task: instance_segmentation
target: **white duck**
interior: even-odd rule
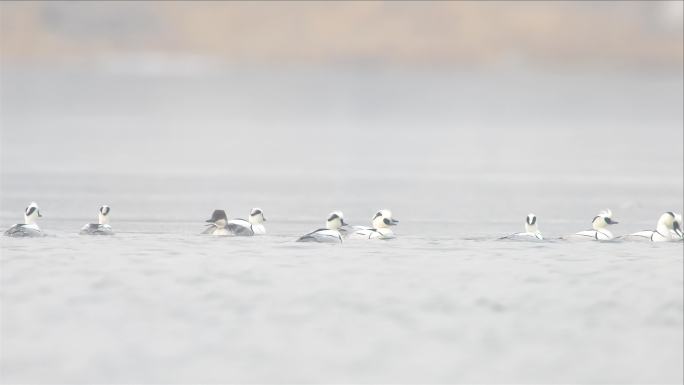
[[[109,223],[109,215],[111,210],[108,205],[104,205],[99,208],[98,213],[98,224],[93,223],[84,225],[80,230],[80,234],[85,235],[114,235],[113,231]]]
[[[319,229],[300,237],[296,242],[307,242],[330,243],[342,243],[342,236],[339,230],[342,227],[347,225],[344,221],[344,217],[342,211],[335,211],[330,213],[326,221],[326,228]]]
[[[608,209],[602,211],[596,216],[594,218],[592,222],[592,230],[581,231],[575,234],[573,238],[584,238],[598,240],[611,240],[614,238],[612,232],[606,228],[610,225],[618,224],[619,222],[612,220],[612,211]]]
[[[233,219],[228,221],[227,228],[233,235],[244,236],[261,235],[266,234],[264,223],[266,219],[261,208],[253,208],[250,213],[249,220],[239,219]]]
[[[524,240],[543,240],[543,237],[541,233],[538,228],[537,219],[536,215],[532,213],[527,215],[525,222],[525,232],[511,234],[499,239]]]
[[[5,231],[4,235],[12,237],[40,237],[45,235],[43,233],[36,223],[37,218],[42,217],[40,210],[36,202],[31,202],[26,208],[24,214],[24,224],[16,224]]]
[[[655,242],[661,242],[678,241],[682,239],[682,229],[680,224],[677,220],[678,217],[681,218],[681,216],[672,212],[666,212],[659,217],[655,230],[646,230],[624,236],[625,239],[640,239]]]
[[[377,211],[371,220],[372,227],[360,226],[354,226],[352,231],[349,233],[348,237],[352,239],[391,239],[396,237],[390,227],[396,225],[400,222],[393,218],[392,211],[385,209]]]

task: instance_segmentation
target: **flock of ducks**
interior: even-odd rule
[[[682,231],[682,216],[673,212],[667,212],[662,214],[658,219],[655,230],[646,230],[635,233],[615,237],[607,227],[620,223],[612,219],[612,214],[611,210],[603,210],[592,219],[592,229],[581,231],[569,236],[561,237],[561,239],[572,240],[587,239],[601,241],[608,241],[614,239],[648,240],[654,242],[659,242],[682,241],[684,238]],[[500,239],[537,240],[542,240],[544,239],[538,227],[536,214],[528,214],[525,223],[525,232],[513,234]]]
[[[248,220],[238,219],[228,220],[225,210],[214,210],[211,218],[205,221],[209,223],[206,229],[200,234],[221,235],[228,235],[245,236],[262,235],[266,233],[264,223],[266,219],[263,212],[260,208],[254,208],[250,213]]]
[[[382,209],[376,212],[371,219],[371,226],[353,226],[346,224],[342,211],[335,211],[329,214],[326,221],[325,228],[321,228],[299,237],[296,242],[341,243],[345,239],[391,239],[395,237],[391,228],[400,222],[393,217],[391,210]],[[655,230],[646,230],[631,234],[615,237],[608,227],[619,223],[612,219],[612,210],[603,210],[592,221],[592,229],[578,232],[560,239],[584,239],[600,241],[606,241],[614,239],[624,239],[645,240],[653,242],[661,242],[680,241],[684,239],[681,214],[670,212],[663,213],[658,220]],[[264,211],[259,208],[253,208],[250,213],[248,219],[236,219],[228,220],[225,210],[214,210],[205,230],[201,234],[221,236],[252,236],[266,234]],[[35,221],[41,217],[40,209],[34,201],[25,208],[23,224],[15,224],[4,233],[5,236],[16,237],[30,237],[45,236]],[[79,230],[81,235],[113,235],[114,233],[109,223],[110,207],[105,204],[98,209],[98,223],[88,223]],[[539,229],[536,215],[530,213],[525,220],[525,230],[499,239],[544,241],[544,239]]]
[[[371,220],[371,226],[350,226],[344,220],[344,214],[340,211],[334,211],[328,215],[325,228],[321,228],[299,237],[297,242],[340,243],[346,238],[355,239],[390,239],[395,237],[390,227],[396,225],[399,221],[393,218],[391,211],[383,209],[377,212]],[[260,208],[255,208],[250,213],[249,220],[239,219],[228,220],[225,210],[214,210],[211,218],[207,220],[208,226],[201,234],[244,236],[262,235],[266,233],[264,223],[266,219],[263,212]]]
[[[371,219],[371,227],[365,226],[351,226],[344,222],[344,217],[342,211],[335,211],[330,213],[326,221],[326,227],[313,231],[298,238],[298,242],[342,243],[343,238],[358,239],[391,239],[396,237],[390,227],[397,225],[399,221],[394,219],[390,210],[383,209],[378,211]]]

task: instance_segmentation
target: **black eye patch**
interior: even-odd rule
[[[108,207],[103,206],[100,210],[103,215],[107,215],[110,210],[110,208]]]
[[[27,209],[26,216],[30,216],[36,209],[36,207],[32,207],[28,208],[27,206]]]
[[[386,225],[390,225],[390,220],[388,218],[384,218],[383,221]]]
[[[251,214],[253,215],[257,215],[262,213],[262,211],[260,210],[256,210]]]
[[[532,216],[532,220],[530,224],[530,225],[534,225],[535,224],[537,219],[535,215],[533,218]]]

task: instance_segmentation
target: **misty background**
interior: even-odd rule
[[[51,218],[83,212],[105,201],[117,206],[119,217],[194,218],[216,206],[244,211],[255,205],[268,206],[277,218],[318,218],[336,207],[364,219],[379,207],[391,207],[416,220],[522,216],[534,209],[549,216],[587,220],[603,207],[631,209],[635,219],[652,221],[655,212],[682,208],[683,141],[682,2],[666,2],[486,2],[353,2],[349,3],[143,2],[4,2],[0,5],[2,65],[0,70],[2,217],[11,222],[30,199],[39,201]],[[86,196],[74,203],[75,192]]]
[[[599,209],[612,208],[615,236],[653,228],[660,213],[683,209],[683,2],[657,2],[9,2],[0,2],[0,229],[21,221],[25,205],[34,199],[41,207],[40,228],[49,236],[29,239],[0,237],[0,383],[100,383],[683,383],[684,319],[682,243],[565,241],[557,238],[587,229]],[[344,245],[296,244],[296,238],[321,226],[330,210],[344,210],[346,223],[363,226],[379,208],[389,208],[400,222],[391,241],[345,240]],[[256,237],[199,236],[213,209],[227,209],[229,218],[245,217],[253,206],[265,210],[267,235]],[[78,236],[80,226],[95,221],[99,205],[110,204],[113,237]],[[536,213],[544,242],[512,242],[498,238],[521,230],[529,212]]]

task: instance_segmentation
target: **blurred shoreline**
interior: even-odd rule
[[[53,65],[61,63],[67,65],[100,61],[127,55],[164,55],[187,62],[206,57],[223,64],[283,66],[335,65],[432,68],[441,67],[484,68],[537,66],[563,69],[596,67],[614,70],[635,69],[679,72],[684,62],[681,2],[508,2],[353,2],[349,3],[307,2],[144,2],[126,3],[100,1],[95,3],[69,2],[9,2],[0,3],[2,61],[25,63],[48,61]]]

